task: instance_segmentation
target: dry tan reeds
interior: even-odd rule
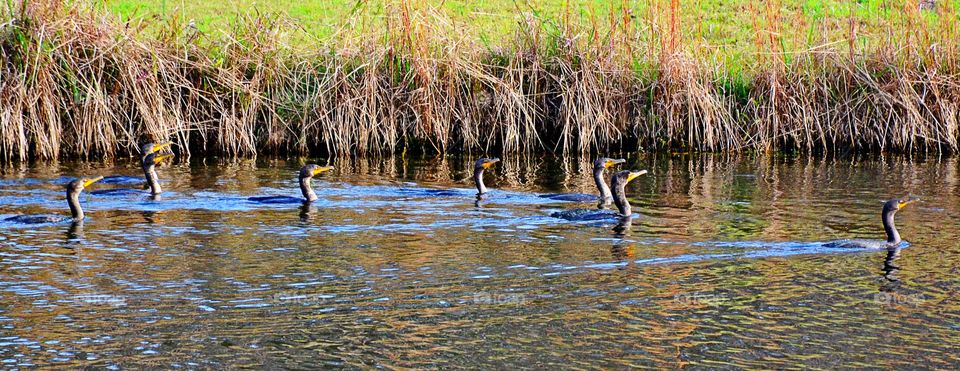
[[[424,1],[386,1],[384,27],[361,27],[317,42],[318,50],[306,51],[286,45],[297,26],[284,18],[253,13],[242,15],[224,35],[205,35],[180,18],[123,22],[82,3],[51,1],[12,2],[0,20],[0,156],[3,160],[52,159],[64,156],[115,156],[136,153],[136,143],[146,139],[174,139],[186,153],[236,156],[282,153],[372,154],[405,150],[511,152],[553,151],[584,152],[613,149],[666,148],[706,151],[841,150],[957,152],[960,138],[960,80],[958,34],[955,11],[949,1],[939,8],[941,22],[934,24],[908,10],[885,30],[895,36],[877,45],[858,46],[858,19],[834,28],[849,29],[849,42],[833,43],[828,40],[798,52],[783,47],[800,43],[782,35],[779,7],[756,5],[757,54],[746,75],[733,76],[722,62],[708,58],[680,32],[685,27],[676,0],[654,0],[645,17],[636,18],[627,5],[587,21],[553,20],[527,13],[513,38],[491,46],[480,43]]]

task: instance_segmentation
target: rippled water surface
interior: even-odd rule
[[[88,216],[85,222],[27,226],[0,223],[0,367],[77,366],[202,368],[268,364],[275,367],[344,366],[425,367],[480,365],[491,367],[782,367],[796,364],[821,368],[868,366],[957,368],[960,364],[960,174],[956,159],[856,159],[634,156],[622,167],[652,171],[629,184],[627,192],[636,214],[626,232],[615,232],[611,226],[568,222],[548,216],[556,210],[588,206],[542,200],[536,194],[551,192],[593,192],[587,159],[507,158],[485,176],[493,195],[477,205],[470,181],[472,160],[458,157],[331,161],[338,168],[313,180],[320,200],[311,205],[260,205],[244,200],[255,195],[300,195],[294,176],[302,160],[216,161],[179,163],[159,168],[165,192],[159,201],[140,194],[96,196],[89,191],[136,186],[96,183],[80,197]],[[4,167],[0,183],[0,219],[17,214],[66,214],[62,184],[79,175],[141,175],[133,161],[113,164],[89,163],[30,164]],[[840,251],[823,248],[819,242],[842,238],[884,238],[878,215],[882,200],[910,194],[923,198],[896,215],[900,232],[911,245],[899,251]],[[458,189],[438,195],[429,189]]]

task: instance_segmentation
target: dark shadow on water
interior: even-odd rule
[[[622,238],[630,235],[632,227],[633,215],[627,216],[620,216],[616,224],[613,228],[614,236],[618,238]]]
[[[488,192],[484,194],[478,193],[476,193],[474,205],[477,208],[482,208],[483,206],[486,202],[485,201],[490,197]]]
[[[309,223],[314,213],[311,202],[307,201],[303,201],[299,209],[299,218],[302,223]]]
[[[67,246],[70,247],[81,244],[85,238],[84,231],[84,223],[82,219],[78,221],[72,221],[66,233],[66,238]]]
[[[631,235],[633,216],[630,216],[620,217],[617,223],[612,229],[614,239],[614,243],[611,247],[611,254],[614,260],[619,261],[628,261],[627,265],[620,268],[620,270],[632,265],[632,258],[635,257],[635,243],[625,238]]]
[[[891,283],[895,283],[900,281],[898,274],[902,268],[895,262],[901,258],[901,248],[894,248],[892,249],[888,249],[887,252],[882,270],[884,278]]]

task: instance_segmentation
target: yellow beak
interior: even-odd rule
[[[171,154],[167,155],[163,155],[155,156],[154,160],[154,164],[157,165],[161,163],[165,159],[174,157],[174,154]]]
[[[165,148],[169,147],[174,144],[172,143],[174,142],[165,142],[167,143],[155,144],[154,143],[153,148],[150,153],[154,153],[162,151]]]
[[[647,173],[647,170],[640,170],[642,171],[632,172],[631,172],[627,179],[627,182],[629,182],[638,177]]]
[[[901,209],[906,206],[910,204],[919,200],[919,198],[911,198],[909,199],[900,201],[898,204],[898,209]]]
[[[162,150],[171,146],[173,142],[167,142],[165,143],[159,144],[155,144],[152,149],[151,153],[154,153]]]
[[[486,169],[492,166],[496,163],[500,161],[500,159],[496,158],[492,159],[490,159],[485,162],[484,162],[482,166]]]
[[[605,168],[609,168],[614,165],[622,163],[624,163],[627,161],[624,159],[611,159],[607,160],[604,166]]]
[[[99,177],[89,179],[85,179],[83,183],[84,188],[85,188],[103,179],[103,176],[97,176]]]
[[[315,176],[321,173],[334,169],[334,167],[332,166],[326,166],[318,168],[314,170],[313,171],[313,175]]]

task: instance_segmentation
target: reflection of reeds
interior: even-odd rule
[[[857,13],[852,9],[844,24],[829,24],[813,17],[809,32],[784,32],[779,1],[751,5],[757,53],[748,64],[734,66],[711,55],[696,37],[686,37],[678,0],[653,0],[644,16],[636,18],[625,2],[607,15],[577,22],[568,9],[559,21],[530,12],[512,39],[491,45],[481,44],[422,0],[386,1],[384,27],[371,27],[360,14],[357,28],[335,34],[316,52],[296,51],[284,44],[297,27],[285,19],[253,13],[241,16],[222,38],[205,35],[179,18],[123,23],[78,3],[18,2],[3,8],[0,82],[0,154],[5,161],[77,155],[115,155],[136,152],[135,143],[147,139],[174,139],[185,152],[239,156],[260,153],[391,153],[399,150],[528,152],[542,149],[579,152],[638,147],[722,151],[794,149],[809,150],[857,149],[895,151],[957,151],[960,92],[956,14],[950,1],[941,3],[937,22],[931,22],[906,1],[895,2],[903,13],[882,25],[890,37],[870,45],[860,42]],[[847,29],[844,42],[832,43],[813,37],[814,30]]]

